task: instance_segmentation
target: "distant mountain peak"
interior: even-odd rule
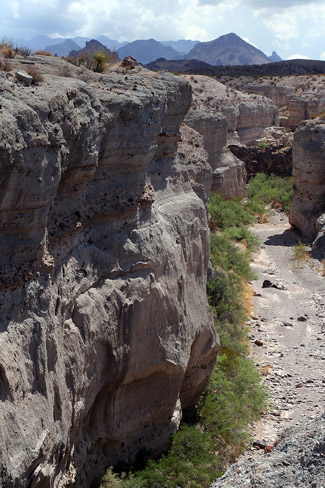
[[[269,55],[269,60],[272,62],[278,62],[283,61],[281,57],[275,52],[277,51],[273,51],[271,55],[270,57]]]
[[[198,59],[214,66],[223,65],[265,64],[271,62],[263,52],[247,42],[235,33],[230,33],[221,36],[218,38],[208,42],[200,42],[196,44],[190,52],[186,55],[186,59]]]
[[[155,60],[159,58],[163,58],[169,60],[173,59],[178,60],[183,58],[180,54],[171,47],[164,45],[156,40],[151,38],[146,40],[137,40],[127,44],[116,51],[122,60],[125,56],[131,56],[135,58],[138,62],[142,64],[146,64]]]

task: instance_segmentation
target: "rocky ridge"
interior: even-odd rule
[[[204,389],[216,356],[218,344],[206,298],[206,273],[209,257],[209,232],[205,205],[211,177],[211,169],[202,148],[190,147],[196,157],[187,165],[186,148],[176,156],[180,125],[191,102],[191,87],[185,79],[168,74],[157,75],[137,67],[132,72],[122,71],[102,75],[87,73],[88,82],[82,81],[84,71],[55,58],[37,56],[22,60],[12,60],[15,70],[31,65],[43,73],[44,81],[37,86],[25,86],[15,80],[13,74],[0,73],[0,125],[1,183],[0,216],[1,234],[0,283],[1,335],[0,340],[1,420],[0,461],[1,483],[4,488],[40,487],[90,486],[108,465],[134,458],[142,448],[158,454],[166,447],[170,433],[178,428],[182,411],[193,406]]]
[[[232,87],[242,90],[247,93],[262,95],[271,99],[279,109],[279,121],[281,126],[294,130],[298,127],[303,120],[314,118],[325,111],[325,103],[324,99],[325,87],[325,79],[324,74],[305,74],[307,75],[283,76],[273,76],[251,77],[247,76],[239,77],[222,76],[221,81]]]

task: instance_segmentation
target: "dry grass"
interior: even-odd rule
[[[9,72],[13,69],[11,65],[8,61],[7,59],[3,60],[0,59],[0,70],[4,71],[5,72]]]
[[[52,56],[52,53],[48,52],[44,50],[37,50],[39,51],[35,51],[35,55],[51,56]]]
[[[28,68],[27,67],[26,71],[33,79],[32,84],[38,85],[40,83],[44,81],[44,77],[43,76],[36,68],[32,67]]]

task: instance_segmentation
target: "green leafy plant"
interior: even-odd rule
[[[272,206],[284,209],[289,214],[293,193],[292,178],[282,178],[273,175],[269,176],[263,173],[259,173],[248,184],[246,192],[246,196],[250,199],[256,199]]]
[[[94,69],[95,72],[99,72],[100,73],[104,71],[105,71],[106,64],[109,60],[109,57],[105,52],[101,51],[97,51],[93,53],[92,57],[96,63],[96,65]]]
[[[267,144],[265,142],[261,141],[262,142],[258,142],[257,145],[258,147],[264,150],[267,148]]]

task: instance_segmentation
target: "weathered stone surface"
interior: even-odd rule
[[[195,75],[187,76],[191,83],[193,91],[193,109],[204,107],[213,113],[222,112],[228,120],[228,131],[237,133],[242,142],[248,142],[258,139],[262,134],[265,128],[278,124],[278,109],[270,99],[256,95],[249,95],[230,88],[210,77]]]
[[[225,198],[232,198],[238,196],[244,196],[245,192],[246,178],[245,164],[237,158],[227,149],[228,139],[228,122],[226,117],[219,106],[220,98],[219,87],[223,93],[225,87],[219,83],[206,77],[200,76],[192,77],[189,77],[195,90],[193,101],[190,109],[185,118],[186,123],[197,131],[202,135],[204,147],[208,154],[208,160],[212,169],[212,190],[217,191]],[[205,82],[207,82],[209,88],[211,83],[213,89],[207,97]]]
[[[220,156],[219,166],[215,168],[212,175],[213,179],[212,190],[218,192],[225,199],[229,199],[241,196],[242,198],[245,194],[246,186],[246,174],[245,163],[233,155],[231,151],[227,149]]]
[[[17,80],[23,83],[24,85],[29,86],[32,84],[33,78],[33,77],[23,70],[20,70],[16,72],[16,76]]]
[[[314,118],[325,111],[325,85],[323,77],[308,75],[306,76],[287,76],[273,77],[273,81],[266,81],[263,79],[255,79],[253,83],[249,83],[243,86],[243,90],[249,93],[253,93],[266,96],[272,100],[280,109],[280,125],[295,130],[303,120]]]
[[[323,213],[324,205],[323,199],[325,192],[325,123],[319,120],[316,120],[307,122],[298,129],[296,131],[294,135],[293,154],[294,197],[291,208],[289,219],[290,224],[299,230],[305,238],[311,241],[315,239],[317,234],[316,223],[319,216]]]
[[[267,488],[289,487],[302,488],[308,487],[322,488],[324,484],[325,456],[325,416],[323,415],[307,422],[302,422],[286,430],[275,446],[267,446],[266,452],[248,453],[237,463],[232,466],[221,478],[211,485],[211,488],[242,488],[246,487]]]
[[[191,188],[196,176],[194,163],[189,176],[184,159],[175,156],[179,127],[191,101],[190,85],[183,78],[165,74],[158,76],[137,67],[126,76],[117,74],[93,75],[91,86],[77,79],[57,77],[65,63],[50,58],[42,61],[41,69],[46,81],[35,88],[21,87],[1,93],[0,132],[0,249],[0,295],[1,327],[0,344],[1,416],[0,460],[1,484],[4,488],[39,487],[89,486],[109,464],[133,458],[141,448],[160,453],[179,424],[180,409],[189,408],[196,402],[207,381],[216,356],[217,342],[206,297],[205,286],[209,254],[209,235],[205,204]],[[208,179],[203,162],[197,165],[197,177],[203,186]]]

